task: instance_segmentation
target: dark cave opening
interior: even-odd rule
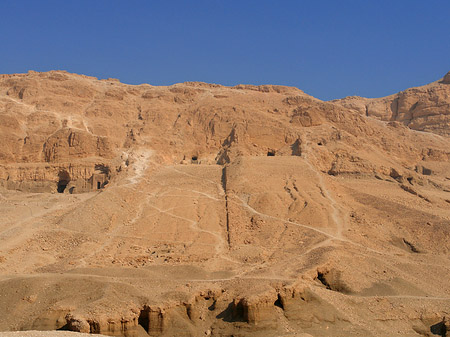
[[[63,170],[59,172],[58,176],[59,178],[57,186],[57,192],[60,193],[64,193],[65,190],[70,181],[70,177],[69,173],[65,170]]]
[[[69,182],[70,181],[61,180],[59,181],[58,182],[57,192],[59,193],[63,193],[67,186]]]
[[[277,299],[274,303],[274,305],[282,309],[283,311],[284,309],[284,307],[280,294],[277,295]]]
[[[146,307],[140,311],[140,314],[138,320],[138,324],[142,326],[144,329],[144,330],[148,332],[149,331],[150,323],[149,315],[150,311],[149,308]]]
[[[443,319],[442,321],[435,324],[430,327],[430,332],[435,335],[441,336],[442,337],[446,337],[447,335],[447,328]]]

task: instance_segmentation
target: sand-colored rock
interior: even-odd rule
[[[367,116],[375,117],[385,121],[398,121],[414,130],[432,132],[441,135],[450,136],[450,72],[446,74],[442,80],[420,87],[408,89],[397,94],[381,98],[371,99],[353,96],[337,100],[333,100],[332,102],[356,111]]]
[[[393,97],[376,100],[353,98],[325,103],[291,87],[241,85],[233,87],[191,82],[165,87],[125,85],[114,79],[104,80],[58,71],[0,76],[0,215],[0,331],[31,330],[66,330],[124,337],[165,336],[428,336],[448,325],[450,302],[450,141],[446,107],[450,101],[446,79],[421,88],[409,89]],[[399,106],[394,115],[391,105],[395,99]]]

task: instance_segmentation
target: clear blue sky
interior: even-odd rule
[[[450,0],[444,0],[290,0],[154,0],[54,0],[0,0],[0,73],[10,73],[59,69],[103,78],[114,77],[131,84],[148,83],[155,85],[166,85],[187,81],[200,81],[230,85],[241,84],[277,84],[295,86],[318,98],[330,99],[353,95],[380,97],[437,80],[450,70]]]

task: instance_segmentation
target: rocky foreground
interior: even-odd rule
[[[60,330],[128,337],[162,336],[444,336],[450,328],[450,104],[450,74],[432,84],[380,99],[350,97],[325,103],[291,87],[242,85],[231,87],[196,82],[157,87],[146,84],[136,86],[59,71],[0,76],[0,274],[0,331],[29,330]]]

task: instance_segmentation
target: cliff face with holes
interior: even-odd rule
[[[329,170],[333,172],[388,173],[390,164],[367,160],[366,147],[374,147],[382,152],[390,152],[413,164],[421,159],[448,159],[448,150],[440,143],[412,142],[411,136],[401,125],[406,125],[414,129],[446,134],[449,128],[447,119],[450,84],[447,77],[426,87],[410,89],[391,97],[375,100],[348,98],[330,103],[319,101],[294,88],[275,86],[238,86],[231,88],[201,83],[187,83],[166,87],[153,87],[149,85],[129,86],[114,80],[100,80],[90,77],[59,72],[39,73],[31,72],[27,74],[1,75],[0,82],[1,140],[3,145],[0,151],[0,181],[4,187],[32,191],[56,190],[60,172],[68,172],[80,191],[87,190],[97,166],[107,166],[111,175],[126,168],[126,160],[132,150],[139,147],[147,147],[158,150],[159,161],[167,163],[191,162],[193,157],[204,163],[225,163],[240,155],[263,155],[269,153],[280,155],[301,154],[302,129],[314,127],[319,130],[315,137],[315,144],[335,143],[332,150],[323,151],[319,164],[322,170]],[[359,114],[377,117],[383,120],[400,122],[383,131]],[[398,134],[404,135],[404,141],[396,142]]]
[[[450,85],[448,77],[424,87],[411,89],[390,97],[378,99],[351,98],[325,103],[291,87],[238,85],[233,87],[191,82],[162,87],[123,84],[113,79],[104,80],[58,71],[0,76],[0,272],[0,330],[67,330],[130,337],[155,336],[362,336],[429,336],[447,330],[450,303],[449,270],[450,234],[450,148],[448,110]]]

